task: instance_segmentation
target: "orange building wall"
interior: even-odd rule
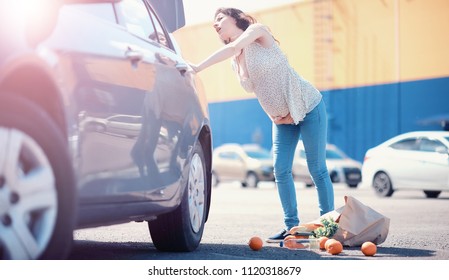
[[[400,44],[401,80],[411,80],[449,76],[449,1],[445,0],[402,0],[400,3],[400,12],[399,16],[400,22]]]
[[[261,22],[270,27],[274,35],[280,42],[280,46],[286,53],[292,66],[303,76],[321,89],[336,89],[449,76],[449,36],[446,29],[449,25],[449,0],[324,0],[322,1],[299,1],[295,3],[251,14]],[[230,61],[225,61],[200,73],[210,102],[255,98],[253,94],[245,92],[240,86],[232,70]],[[212,22],[214,11],[211,11],[211,23],[185,27],[174,33],[187,60],[196,64],[222,45],[212,26]]]

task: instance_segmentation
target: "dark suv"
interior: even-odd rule
[[[65,259],[69,254],[75,229],[135,221],[147,221],[152,241],[157,249],[164,251],[192,251],[198,247],[209,212],[211,189],[211,131],[206,100],[200,82],[183,59],[171,33],[184,24],[183,2],[176,0],[153,1],[145,0],[53,0],[39,1],[9,0],[0,3],[0,259]]]

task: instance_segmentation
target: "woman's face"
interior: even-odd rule
[[[219,13],[215,18],[214,24],[213,26],[221,39],[224,41],[228,41],[235,31],[236,26],[236,22],[235,19],[222,13]]]

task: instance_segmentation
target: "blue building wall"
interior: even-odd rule
[[[406,82],[323,91],[329,118],[328,142],[337,145],[350,156],[362,162],[366,150],[394,136],[405,132],[417,130],[443,130],[438,122],[424,125],[420,123],[424,119],[439,115],[449,115],[449,77]],[[209,104],[210,115],[215,147],[228,142],[241,143],[258,143],[267,149],[271,149],[271,122],[259,105],[257,99],[233,101]]]

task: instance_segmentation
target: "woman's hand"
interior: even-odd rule
[[[293,118],[291,117],[290,113],[284,117],[279,117],[281,116],[276,117],[272,117],[272,121],[276,124],[278,125],[283,124],[293,124],[294,122]]]
[[[201,70],[198,65],[192,64],[193,63],[188,63],[189,65],[195,73],[197,73],[201,71]]]

